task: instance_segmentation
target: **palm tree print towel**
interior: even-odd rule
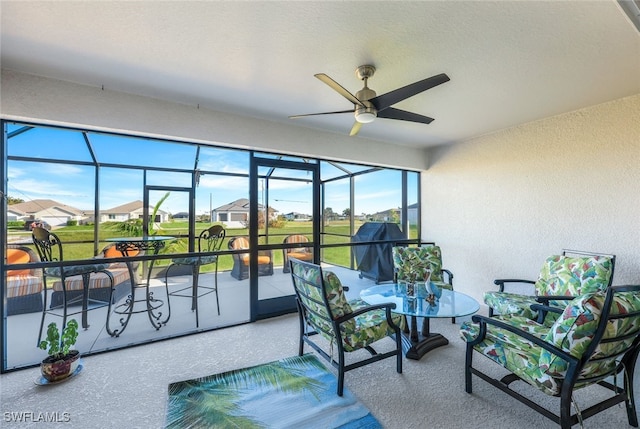
[[[346,388],[343,397],[336,396],[336,377],[311,353],[252,367],[170,384],[166,423],[166,428],[241,428],[245,429],[260,428],[318,428],[322,429],[339,428],[382,428],[380,424],[360,402]]]

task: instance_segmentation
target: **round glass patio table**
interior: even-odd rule
[[[445,337],[438,333],[430,333],[429,321],[433,318],[452,318],[466,316],[476,313],[479,309],[479,304],[474,298],[462,293],[445,289],[441,289],[434,303],[430,303],[423,297],[409,297],[399,291],[397,284],[384,284],[365,289],[360,292],[361,299],[371,305],[391,302],[396,304],[396,308],[392,312],[409,316],[410,320],[409,335],[403,332],[403,349],[407,358],[418,360],[426,353],[431,350],[449,343]],[[417,327],[417,317],[425,318],[421,333]]]

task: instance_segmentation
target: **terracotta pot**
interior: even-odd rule
[[[61,359],[56,359],[51,356],[44,359],[41,363],[41,372],[43,377],[47,380],[51,382],[59,381],[68,377],[75,372],[79,364],[80,354],[78,350],[72,350]]]

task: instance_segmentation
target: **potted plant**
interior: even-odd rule
[[[39,344],[40,349],[47,350],[48,356],[41,363],[41,372],[43,377],[50,382],[54,382],[62,380],[73,374],[77,369],[79,364],[80,354],[78,350],[71,350],[71,347],[75,345],[78,334],[78,324],[76,320],[72,319],[64,326],[61,336],[56,322],[50,323],[47,328],[46,339]]]

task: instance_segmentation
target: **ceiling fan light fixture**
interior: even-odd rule
[[[374,121],[377,116],[376,108],[368,107],[366,108],[360,108],[356,110],[355,114],[355,118],[357,122],[363,123],[370,123]]]

